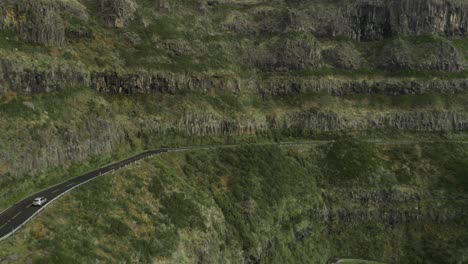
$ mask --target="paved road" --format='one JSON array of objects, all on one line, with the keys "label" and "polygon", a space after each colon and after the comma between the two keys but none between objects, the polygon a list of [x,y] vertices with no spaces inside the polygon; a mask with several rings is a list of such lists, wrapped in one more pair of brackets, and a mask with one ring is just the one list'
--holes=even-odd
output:
[{"label": "paved road", "polygon": [[[135,162],[154,155],[166,152],[180,151],[194,149],[206,149],[215,148],[216,146],[198,147],[171,148],[152,150],[147,151],[118,162],[106,166],[87,173],[59,184],[40,191],[21,200],[0,213],[0,241],[8,237],[20,228],[53,201],[71,190],[85,183],[105,174],[122,168]],[[312,141],[308,142],[291,142],[279,143],[280,145],[294,145],[317,144],[323,144],[327,141]],[[47,203],[40,207],[31,205],[35,197],[43,197],[47,198]],[[216,147],[233,147],[236,145],[222,145]],[[278,144],[278,143],[267,143],[258,145],[267,145]]]},{"label": "paved road", "polygon": [[[148,157],[165,152],[180,151],[194,149],[210,149],[218,147],[233,147],[237,145],[220,145],[222,146],[190,147],[182,148],[160,149],[147,151],[118,162],[106,166],[87,173],[59,184],[38,192],[18,202],[0,213],[0,241],[8,237],[20,228],[53,201],[73,189],[95,178],[116,170]],[[255,145],[313,145],[326,144],[333,141],[322,141],[293,142],[273,143],[261,143]],[[47,203],[41,207],[33,206],[32,201],[37,197],[47,197]],[[389,141],[393,144],[406,144],[406,141]],[[461,141],[457,143],[468,143],[468,142]],[[390,142],[386,141],[387,145]],[[413,140],[411,143],[415,143]]]},{"label": "paved road", "polygon": [[[59,184],[38,192],[18,202],[0,213],[0,241],[12,234],[37,214],[50,203],[64,194],[80,185],[112,171],[122,168],[135,162],[154,155],[165,152],[179,150],[185,150],[183,149],[158,149],[144,152],[126,159],[106,166],[87,173]],[[41,207],[33,206],[32,201],[37,197],[47,197],[47,203]]]}]

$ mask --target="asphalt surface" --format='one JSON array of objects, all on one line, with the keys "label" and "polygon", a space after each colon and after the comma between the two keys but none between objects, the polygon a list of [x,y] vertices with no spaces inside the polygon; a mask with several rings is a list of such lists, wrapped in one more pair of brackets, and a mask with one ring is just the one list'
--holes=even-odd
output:
[{"label": "asphalt surface", "polygon": [[[215,146],[197,147],[171,148],[152,150],[146,151],[121,161],[105,166],[59,184],[48,188],[38,192],[25,198],[6,209],[0,213],[0,241],[8,237],[24,225],[49,204],[61,196],[73,189],[81,185],[98,177],[122,168],[136,162],[154,155],[166,152],[181,151],[193,149],[204,149],[217,148]],[[326,144],[333,141],[321,141],[293,142],[274,143],[258,144],[261,145],[311,145]],[[32,203],[36,197],[43,197],[47,198],[47,202],[41,206],[33,206]],[[414,143],[414,141],[395,141],[390,143],[399,144]],[[218,147],[233,147],[236,145],[223,145]],[[460,141],[456,143],[468,144],[466,141]],[[373,143],[385,143],[377,141]],[[390,142],[386,141],[385,144]]]},{"label": "asphalt surface", "polygon": [[[51,202],[69,191],[91,180],[108,173],[122,168],[126,166],[148,157],[165,152],[177,150],[175,149],[159,149],[147,151],[118,162],[106,166],[87,173],[36,193],[23,199],[0,213],[0,241],[8,237],[30,220]],[[41,206],[33,206],[32,203],[35,197],[43,197],[47,198],[47,202]]]},{"label": "asphalt surface", "polygon": [[[122,168],[136,162],[154,155],[166,152],[181,151],[193,149],[207,149],[215,147],[213,146],[204,147],[200,146],[198,147],[192,147],[150,150],[136,155],[121,161],[105,166],[59,184],[48,188],[38,192],[25,198],[6,209],[2,212],[0,212],[0,241],[8,237],[20,228],[46,207],[51,202],[75,188],[98,177]],[[38,197],[43,197],[47,198],[47,202],[41,206],[36,206],[32,205],[33,200]],[[279,143],[286,145],[316,144],[318,142],[295,142],[293,143]],[[225,145],[221,147],[232,147],[236,145]]]}]

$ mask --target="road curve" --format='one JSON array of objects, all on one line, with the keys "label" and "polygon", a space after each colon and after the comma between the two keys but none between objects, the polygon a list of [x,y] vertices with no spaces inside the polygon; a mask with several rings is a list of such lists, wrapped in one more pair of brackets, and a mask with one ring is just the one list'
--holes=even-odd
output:
[{"label": "road curve", "polygon": [[[92,171],[67,181],[53,186],[38,192],[25,198],[6,209],[0,213],[0,241],[8,237],[20,228],[53,201],[71,190],[85,183],[105,174],[122,168],[135,162],[154,155],[166,152],[180,150],[185,150],[183,149],[158,149],[144,152],[123,160]],[[31,205],[35,197],[47,197],[47,203],[40,207]]]},{"label": "road curve", "polygon": [[[105,166],[69,180],[40,191],[21,200],[0,213],[0,241],[10,236],[56,199],[77,187],[98,177],[122,168],[133,163],[157,154],[168,152],[181,151],[195,149],[207,149],[219,147],[232,147],[236,145],[222,145],[220,146],[201,146],[193,147],[171,148],[165,148],[146,151],[115,163]],[[295,142],[273,143],[265,143],[260,145],[270,145],[277,144],[282,145],[323,144],[325,141]],[[33,206],[32,201],[37,197],[43,197],[47,198],[47,202],[42,206]]]},{"label": "road curve", "polygon": [[[133,163],[160,153],[168,152],[181,151],[195,149],[210,149],[220,147],[233,147],[237,145],[221,145],[219,146],[206,146],[175,148],[165,148],[146,151],[131,157],[109,165],[105,166],[69,180],[40,191],[21,200],[0,213],[0,241],[10,236],[56,199],[77,187],[100,176],[104,175],[108,173],[122,168]],[[327,144],[333,142],[333,140],[319,140],[317,141],[293,142],[267,143],[260,143],[254,145],[314,145]],[[32,201],[37,197],[47,197],[47,203],[40,207],[33,206]],[[392,144],[405,144],[409,142],[393,141]],[[468,144],[468,141],[456,141],[460,143]],[[411,141],[412,144],[416,141]]]}]

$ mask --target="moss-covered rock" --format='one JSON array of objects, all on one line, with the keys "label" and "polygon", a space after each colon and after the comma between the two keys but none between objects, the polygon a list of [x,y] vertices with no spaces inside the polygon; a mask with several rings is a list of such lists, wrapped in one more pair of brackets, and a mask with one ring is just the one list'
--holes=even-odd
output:
[{"label": "moss-covered rock", "polygon": [[294,34],[282,37],[277,37],[266,43],[262,43],[254,52],[249,54],[251,59],[253,56],[254,64],[260,69],[268,71],[293,71],[316,68],[320,66],[322,62],[322,58],[320,44],[313,36],[304,33],[302,34]]},{"label": "moss-covered rock", "polygon": [[5,5],[3,21],[4,26],[16,29],[18,33],[24,40],[35,43],[51,46],[63,46],[65,39],[65,32],[64,21],[61,16],[59,8],[54,1],[44,0],[39,1],[7,1]]},{"label": "moss-covered rock", "polygon": [[358,70],[363,66],[365,62],[361,54],[352,43],[346,42],[344,43],[340,43],[333,48],[325,50],[323,52],[324,61],[330,64],[335,67],[342,69],[349,70]]},{"label": "moss-covered rock", "polygon": [[[114,175],[108,175],[80,187],[57,201],[20,231],[0,245],[0,260],[15,254],[19,262],[40,261],[49,263],[86,262],[97,259],[103,262],[126,261],[184,263],[373,263],[356,259],[365,259],[388,263],[454,263],[462,261],[467,252],[468,238],[466,218],[466,193],[455,185],[445,181],[454,177],[445,167],[452,159],[467,159],[468,149],[460,144],[433,143],[417,144],[375,144],[356,141],[343,151],[338,146],[246,146],[161,154]],[[359,177],[326,173],[328,164],[332,163]],[[368,159],[375,159],[371,170],[364,162]],[[364,154],[351,152],[364,150]]]},{"label": "moss-covered rock", "polygon": [[136,10],[136,2],[133,0],[100,0],[99,4],[99,8],[102,13],[104,22],[106,26],[111,27],[122,28],[127,26],[134,17],[134,14]]},{"label": "moss-covered rock", "polygon": [[451,42],[445,40],[429,38],[431,40],[418,43],[398,38],[387,44],[383,49],[378,62],[378,67],[385,70],[390,71],[412,70],[417,71],[431,70],[436,71],[459,72],[464,70],[465,66],[465,61],[457,49],[453,46]]}]

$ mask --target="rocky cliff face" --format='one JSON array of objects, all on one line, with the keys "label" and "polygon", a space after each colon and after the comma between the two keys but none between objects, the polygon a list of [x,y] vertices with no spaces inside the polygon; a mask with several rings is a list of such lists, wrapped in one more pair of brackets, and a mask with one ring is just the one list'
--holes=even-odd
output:
[{"label": "rocky cliff face", "polygon": [[[46,123],[30,123],[14,135],[8,126],[2,126],[3,135],[0,139],[2,150],[0,154],[0,164],[7,164],[7,173],[17,176],[28,173],[37,174],[47,169],[58,166],[66,167],[72,163],[83,162],[91,157],[99,155],[110,155],[120,148],[132,148],[137,144],[146,148],[158,147],[162,138],[169,144],[178,137],[194,140],[201,138],[247,137],[251,136],[259,138],[274,134],[280,136],[291,136],[303,138],[313,135],[334,135],[351,131],[358,133],[373,132],[387,133],[400,132],[449,133],[464,132],[468,130],[468,116],[462,112],[448,111],[380,112],[354,115],[330,111],[311,110],[290,110],[280,114],[239,112],[234,114],[221,111],[216,112],[192,111],[169,116],[155,115],[140,118],[87,115],[82,121],[72,120],[62,124]],[[104,113],[109,110],[95,110]]]},{"label": "rocky cliff face", "polygon": [[[324,93],[339,96],[356,94],[383,95],[391,96],[406,95],[418,95],[430,93],[443,94],[452,94],[463,93],[468,90],[468,81],[464,79],[442,80],[431,80],[407,78],[377,78],[372,80],[366,79],[343,79],[312,77],[289,77],[273,76],[261,79],[244,79],[231,75],[219,76],[200,74],[184,74],[165,72],[143,72],[129,74],[113,72],[91,72],[79,65],[59,61],[53,64],[54,67],[46,69],[34,64],[26,67],[24,63],[13,60],[2,59],[0,71],[2,79],[0,85],[0,95],[5,95],[8,90],[12,90],[18,93],[31,94],[71,89],[78,86],[91,88],[99,92],[118,94],[136,94],[155,93],[170,94],[181,93],[189,91],[205,93],[212,91],[224,91],[236,93],[253,94],[262,98],[279,97],[298,94],[317,93]],[[393,67],[397,60],[381,62],[386,67]],[[452,67],[448,63],[446,67]]]},{"label": "rocky cliff face", "polygon": [[[468,71],[468,5],[462,0],[351,0],[215,1],[77,0],[0,1],[0,184],[22,192],[33,190],[37,183],[48,184],[50,175],[60,182],[76,164],[95,165],[94,157],[104,159],[156,147],[283,140],[334,139],[349,134],[384,138],[464,140],[468,127]],[[212,263],[224,263],[232,257],[234,263],[284,263],[284,256],[301,256],[309,254],[320,264],[333,254],[380,257],[394,263],[424,263],[424,259],[410,259],[406,253],[418,250],[418,256],[424,256],[435,236],[456,237],[458,243],[463,239],[462,224],[467,214],[452,202],[452,186],[443,193],[432,191],[455,181],[454,188],[462,187],[466,165],[452,149],[436,158],[422,158],[422,144],[416,144],[414,152],[399,148],[397,154],[388,151],[371,159],[358,160],[352,164],[370,164],[380,157],[383,161],[366,178],[346,181],[351,174],[341,178],[322,167],[326,162],[314,160],[327,155],[327,149],[315,150],[303,155],[277,155],[280,151],[265,151],[254,160],[253,149],[232,153],[214,152],[217,161],[208,166],[207,157],[186,157],[187,165],[177,172],[178,181],[162,169],[146,182],[141,188],[161,188],[160,183],[145,184],[168,175],[168,183],[196,184],[183,195],[203,189],[199,185],[214,179],[215,183],[195,198],[225,195],[210,205],[218,220],[199,221],[216,227],[187,232],[189,240],[201,233],[204,237],[177,250],[188,248],[197,263],[209,262],[212,252],[235,248],[226,259],[213,259]],[[141,213],[148,223],[168,218],[170,212],[148,222],[147,214],[176,206],[165,205]],[[0,206],[15,198],[8,188],[0,188]],[[157,247],[160,233],[151,232],[147,248]],[[273,199],[296,185],[298,189],[282,200]],[[377,232],[384,242],[355,246],[360,242],[374,240]],[[271,190],[272,194],[262,206],[258,195]],[[168,203],[172,198],[156,196],[154,205]],[[234,214],[224,213],[233,208],[240,222],[229,222]],[[411,241],[424,241],[424,250],[412,245]],[[445,156],[459,162],[439,164]],[[348,152],[361,154],[362,150],[347,146]],[[432,149],[427,156],[439,154],[439,149]],[[266,171],[265,177],[248,182]],[[170,230],[168,237],[183,233]],[[175,186],[164,191],[185,190]],[[214,168],[223,162],[228,169]],[[129,230],[137,230],[137,224],[131,223]],[[115,194],[128,195],[128,188]],[[461,251],[445,250],[459,256]],[[210,179],[199,176],[214,173]],[[185,196],[176,205],[187,202]],[[177,225],[167,222],[164,228]],[[191,203],[187,208],[198,208]]]},{"label": "rocky cliff face", "polygon": [[249,54],[249,60],[253,60],[253,65],[265,71],[280,71],[303,70],[309,68],[318,68],[321,63],[321,50],[320,45],[317,40],[306,34],[302,34],[297,36],[295,35],[281,39],[275,39],[268,43],[263,43]]},{"label": "rocky cliff face", "polygon": [[108,27],[112,27],[121,28],[126,27],[133,18],[134,13],[136,10],[136,3],[132,0],[100,0],[99,7],[104,17],[104,22]]},{"label": "rocky cliff face", "polygon": [[412,1],[408,0],[398,1],[393,0],[388,3],[387,7],[390,13],[391,28],[394,33],[399,34],[409,34],[413,35],[430,34],[437,34],[451,36],[468,36],[468,6],[466,2],[462,1],[428,1],[420,0]]},{"label": "rocky cliff face", "polygon": [[455,80],[428,80],[406,79],[385,79],[363,80],[343,80],[328,78],[293,78],[274,77],[257,83],[256,88],[259,95],[263,97],[277,97],[297,94],[314,93],[326,93],[339,96],[341,95],[362,94],[396,96],[400,95],[411,94],[418,95],[428,93],[437,93],[446,94],[462,93],[468,90],[468,83],[465,79]]},{"label": "rocky cliff face", "polygon": [[[237,136],[262,136],[274,134],[303,137],[318,134],[375,131],[430,132],[464,132],[468,130],[465,106],[451,107],[447,104],[419,109],[374,109],[321,108],[313,105],[318,102],[304,102],[303,106],[283,109],[282,102],[297,96],[313,97],[325,94],[344,98],[357,105],[357,100],[366,96],[391,96],[396,102],[403,96],[464,96],[468,89],[468,82],[464,75],[466,65],[465,52],[459,42],[449,36],[466,36],[466,3],[450,1],[340,1],[336,2],[308,1],[287,1],[274,5],[264,2],[197,1],[194,5],[161,1],[150,5],[144,1],[105,0],[92,4],[88,1],[41,0],[34,2],[1,2],[0,7],[2,28],[15,31],[16,35],[5,35],[5,48],[0,49],[0,97],[16,92],[21,96],[74,89],[84,87],[95,90],[99,99],[105,94],[138,96],[142,94],[214,96],[227,93],[237,99],[232,102],[248,101],[249,110],[242,109],[228,110],[219,108],[165,108],[178,113],[165,115],[160,112],[140,115],[143,121],[129,117],[138,107],[118,116],[100,116],[78,121],[69,128],[51,123],[31,123],[18,135],[38,150],[32,153],[20,147],[22,153],[9,157],[5,151],[2,158],[9,167],[8,171],[20,174],[39,171],[73,161],[83,161],[93,155],[110,153],[120,146],[133,146],[135,137],[151,147],[150,138],[167,136],[174,133],[187,138]],[[404,71],[423,73],[418,78],[387,75]],[[272,101],[271,112],[257,109],[252,105]],[[407,36],[435,34],[440,36],[415,38]],[[433,72],[449,75],[430,79]],[[193,24],[187,25],[185,17],[196,18]],[[212,71],[211,64],[220,64],[221,68]],[[16,143],[6,143],[9,149],[16,149]],[[38,44],[29,46],[15,38]],[[26,102],[21,107],[34,106],[34,102]],[[360,71],[369,71],[370,74],[352,75]],[[326,76],[320,75],[321,71],[331,71]],[[348,74],[339,75],[341,69]]]},{"label": "rocky cliff face", "polygon": [[[467,36],[468,18],[468,5],[462,1],[416,0],[362,0],[360,1],[339,1],[339,3],[317,3],[323,14],[319,14],[309,13],[312,19],[323,22],[316,29],[316,33],[329,36],[344,35],[359,41],[366,41],[379,40],[398,35],[415,35],[436,34],[448,36]],[[304,6],[310,5],[309,2],[295,1]],[[340,4],[341,8],[336,7]]]},{"label": "rocky cliff face", "polygon": [[[16,177],[26,174],[30,174],[37,175],[49,168],[60,166],[65,168],[74,163],[86,162],[90,157],[102,155],[109,155],[116,150],[130,143],[126,140],[126,135],[131,132],[124,128],[122,124],[103,119],[90,117],[87,121],[82,124],[63,126],[45,126],[40,125],[24,128],[18,135],[4,134],[1,139],[2,145],[2,150],[0,151],[1,163],[6,166],[9,174]],[[26,145],[22,142],[31,142]],[[21,137],[21,141],[17,140]]]},{"label": "rocky cliff face", "polygon": [[45,0],[39,1],[7,1],[1,5],[6,5],[3,8],[0,6],[0,11],[3,12],[3,20],[0,25],[15,29],[24,40],[34,43],[42,44],[48,46],[63,46],[65,39],[65,32],[64,21],[61,16],[57,6],[53,2]]},{"label": "rocky cliff face", "polygon": [[[80,61],[80,76],[85,72],[99,90],[112,92],[129,93],[136,91],[172,92],[183,89],[195,90],[212,89],[205,87],[217,85],[216,89],[240,90],[230,82],[243,82],[251,90],[251,83],[258,83],[258,87],[266,87],[262,76],[279,73],[314,78],[321,75],[334,76],[344,71],[348,74],[356,73],[367,79],[400,73],[404,74],[413,73],[427,76],[435,72],[441,75],[452,73],[460,79],[464,79],[466,65],[463,41],[449,37],[456,36],[465,36],[467,5],[459,1],[396,1],[288,1],[273,6],[267,3],[237,2],[229,4],[223,1],[180,3],[168,7],[165,1],[152,4],[131,0],[103,0],[98,2],[50,0],[16,2],[10,0],[0,3],[0,25],[6,31],[4,54],[10,54],[11,60],[37,49],[44,58],[43,64],[52,69],[60,68],[64,64],[72,65]],[[33,43],[61,48],[38,49],[21,44],[17,38]],[[30,82],[26,77],[22,84],[10,85],[12,90],[28,92],[31,88],[23,87]],[[36,70],[34,65],[21,65],[24,72],[16,75],[28,75]],[[193,25],[187,24],[185,17],[192,17],[197,22]],[[40,82],[51,83],[48,76],[39,76]],[[35,91],[48,91],[48,83],[42,89],[38,87]],[[169,8],[173,13],[172,17],[166,12]],[[4,77],[0,82],[10,82]],[[57,57],[67,58],[58,62]],[[11,29],[17,33],[8,35]],[[366,76],[359,71],[370,72]],[[400,93],[407,93],[403,87]],[[438,35],[431,38],[427,34]],[[350,38],[343,42],[343,37]]]},{"label": "rocky cliff face", "polygon": [[223,91],[247,93],[256,92],[261,98],[286,96],[296,94],[319,93],[325,93],[338,96],[356,94],[378,94],[392,96],[411,94],[418,95],[428,93],[453,94],[466,92],[468,88],[468,81],[464,79],[444,80],[393,79],[355,80],[324,78],[280,77],[272,77],[259,80],[245,80],[228,76],[219,77],[161,73],[143,73],[131,75],[112,73],[97,73],[92,80],[94,88],[98,91],[129,94],[136,93],[173,93],[187,91],[207,92],[212,91]]},{"label": "rocky cliff face", "polygon": [[104,72],[102,73],[95,73],[92,78],[93,88],[101,92],[106,92],[118,94],[156,93],[166,93],[173,94],[177,92],[194,91],[205,93],[209,91],[221,91],[240,92],[240,80],[231,76],[211,76],[191,74],[175,74],[166,72],[152,73],[143,72],[134,74],[119,74],[115,72]]},{"label": "rocky cliff face", "polygon": [[22,61],[18,61],[18,59],[11,60],[8,58],[2,58],[0,61],[0,75],[2,80],[0,83],[0,96],[5,95],[9,91],[13,91],[22,94],[33,94],[60,91],[68,89],[73,89],[79,87],[85,87],[90,85],[90,78],[89,73],[77,64],[65,63],[58,61],[51,64],[50,67],[41,67],[41,62],[37,61],[33,63]]},{"label": "rocky cliff face", "polygon": [[[144,160],[138,164],[95,181],[91,185],[71,192],[68,199],[60,199],[31,224],[9,239],[15,248],[5,243],[0,244],[0,259],[8,263],[12,258],[24,262],[39,260],[50,262],[58,258],[66,262],[63,253],[83,249],[74,259],[80,263],[97,256],[103,260],[137,260],[142,262],[233,263],[327,263],[336,258],[354,258],[374,260],[386,263],[461,263],[467,252],[468,236],[466,217],[467,194],[462,184],[446,182],[454,176],[446,167],[453,159],[466,160],[468,147],[443,143],[419,144],[388,144],[370,145],[373,155],[361,155],[344,147],[351,155],[337,156],[337,168],[370,159],[379,159],[376,169],[362,171],[357,178],[336,175],[328,172],[329,152],[344,141],[339,141],[332,144],[301,146],[261,146],[247,145],[235,147],[168,153]],[[361,150],[359,140],[351,139],[353,145]],[[81,234],[76,226],[80,226],[87,231]],[[140,251],[143,245],[153,250]],[[87,244],[88,239],[94,239],[95,243]],[[106,249],[110,254],[99,255]],[[97,210],[82,210],[93,207]]]},{"label": "rocky cliff face", "polygon": [[435,41],[431,43],[426,43],[415,45],[400,39],[398,39],[391,42],[384,47],[376,66],[387,71],[412,70],[431,70],[436,71],[459,72],[464,70],[465,65],[465,61],[456,48],[446,41]]}]

